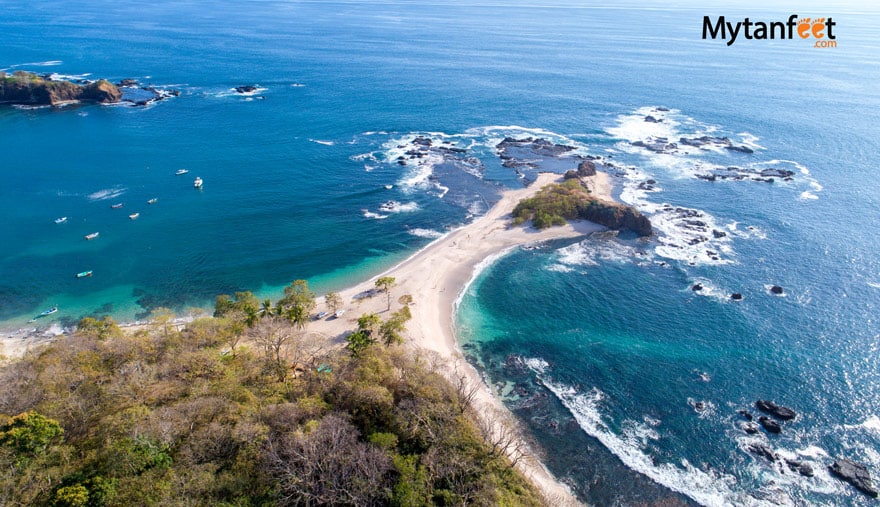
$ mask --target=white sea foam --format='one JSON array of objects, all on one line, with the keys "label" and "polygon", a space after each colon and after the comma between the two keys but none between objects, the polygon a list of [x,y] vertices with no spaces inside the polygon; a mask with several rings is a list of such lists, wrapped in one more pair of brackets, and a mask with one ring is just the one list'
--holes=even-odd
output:
[{"label": "white sea foam", "polygon": [[72,81],[81,80],[85,80],[92,75],[91,73],[75,74],[69,74],[51,73],[49,77],[50,80],[55,81],[68,80]]},{"label": "white sea foam", "polygon": [[862,423],[853,425],[842,425],[847,429],[863,429],[878,433],[880,433],[880,418],[876,415],[872,415],[867,418]]},{"label": "white sea foam", "polygon": [[378,219],[376,220],[384,219],[388,218],[389,215],[383,215],[376,213],[370,211],[366,209],[362,209],[362,213],[365,218]]},{"label": "white sea foam", "polygon": [[309,138],[308,140],[311,142],[327,146],[334,146],[335,142],[333,141],[321,140]]},{"label": "white sea foam", "polygon": [[381,210],[386,212],[395,213],[400,213],[413,212],[419,210],[419,205],[415,202],[401,203],[394,201],[390,201],[387,203],[383,204]]},{"label": "white sea foam", "polygon": [[445,234],[436,230],[421,228],[412,228],[407,231],[411,235],[419,237],[435,239],[441,237]]},{"label": "white sea foam", "polygon": [[99,190],[87,196],[89,200],[94,201],[106,200],[115,198],[125,193],[128,189],[121,187],[114,187],[112,188]]},{"label": "white sea foam", "polygon": [[742,144],[754,150],[761,150],[766,148],[756,142],[761,138],[747,132],[743,132],[738,134],[740,137]]},{"label": "white sea foam", "polygon": [[695,467],[683,458],[679,464],[665,463],[658,464],[644,451],[649,440],[656,440],[660,437],[648,423],[626,420],[621,425],[623,431],[619,434],[610,429],[601,412],[601,407],[606,395],[597,388],[584,392],[546,378],[546,368],[534,369],[541,383],[551,391],[571,413],[584,432],[598,440],[628,467],[675,491],[685,495],[704,505],[711,506],[742,505],[762,505],[766,503],[733,489],[737,481],[735,477],[712,470],[705,471]]},{"label": "white sea foam", "polygon": [[543,374],[547,372],[550,366],[548,362],[541,358],[523,358],[523,363],[527,366],[533,371],[539,374]]},{"label": "white sea foam", "polygon": [[[712,281],[706,278],[697,278],[688,286],[687,290],[691,291],[695,295],[712,298],[721,301],[729,301],[730,292],[718,286]],[[693,285],[700,284],[703,288],[697,291],[693,290]]]}]

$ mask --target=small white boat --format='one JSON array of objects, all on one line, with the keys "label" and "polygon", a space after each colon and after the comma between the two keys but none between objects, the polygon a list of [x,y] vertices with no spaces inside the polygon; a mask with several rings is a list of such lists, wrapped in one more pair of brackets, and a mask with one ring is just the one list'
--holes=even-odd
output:
[{"label": "small white boat", "polygon": [[194,181],[194,188],[201,189],[203,185],[203,181],[200,177],[196,177]]},{"label": "small white boat", "polygon": [[147,203],[151,205],[156,203],[159,200],[156,198],[152,198],[148,200]]},{"label": "small white boat", "polygon": [[57,306],[53,306],[32,319],[31,318],[31,322],[32,322],[38,319],[55,313],[59,310]]},{"label": "small white boat", "polygon": [[345,310],[337,310],[334,315],[336,318],[340,318],[341,317],[345,314]]},{"label": "small white boat", "polygon": [[140,215],[139,212],[137,212],[129,215],[129,218],[132,220],[137,219],[139,216]]},{"label": "small white boat", "polygon": [[388,184],[384,186],[385,189],[390,190],[393,188],[393,185]]},{"label": "small white boat", "polygon": [[93,271],[89,270],[87,271],[81,272],[76,274],[76,278],[80,278],[91,277],[93,273]]},{"label": "small white boat", "polygon": [[123,207],[123,203],[112,204],[111,207],[113,209],[119,209]]},{"label": "small white boat", "polygon": [[66,216],[64,217],[60,217],[55,219],[54,222],[56,224],[61,224],[66,222],[67,221],[67,217]]},{"label": "small white boat", "polygon": [[176,175],[181,175],[185,174],[189,172],[187,169],[180,169],[175,172]]},{"label": "small white boat", "polygon": [[95,232],[85,236],[86,241],[87,240],[91,240],[96,238],[99,236],[99,232]]}]

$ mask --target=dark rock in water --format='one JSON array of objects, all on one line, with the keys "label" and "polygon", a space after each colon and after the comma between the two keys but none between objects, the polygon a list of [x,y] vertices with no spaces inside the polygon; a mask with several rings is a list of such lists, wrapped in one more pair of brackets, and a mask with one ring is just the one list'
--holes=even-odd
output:
[{"label": "dark rock in water", "polygon": [[669,110],[668,108],[664,107],[658,107],[657,106],[656,111],[661,112],[668,112]]},{"label": "dark rock in water", "polygon": [[663,121],[658,119],[650,115],[646,116],[645,116],[644,120],[645,122],[654,123],[659,123]]},{"label": "dark rock in water", "polygon": [[732,293],[730,297],[733,300],[738,301],[743,300],[743,295],[740,293]]},{"label": "dark rock in water", "polygon": [[131,78],[125,78],[120,81],[117,85],[117,86],[122,87],[136,87],[140,84],[138,80]]},{"label": "dark rock in water", "polygon": [[766,400],[758,400],[756,403],[756,407],[760,410],[770,414],[781,420],[787,421],[796,418],[796,413],[792,409],[782,406],[776,405],[774,402]]},{"label": "dark rock in water", "polygon": [[252,93],[256,91],[257,87],[253,85],[247,85],[243,86],[240,86],[235,88],[236,92],[241,94],[248,93]]},{"label": "dark rock in water", "polygon": [[848,482],[861,491],[874,498],[878,497],[878,490],[873,486],[871,477],[867,469],[864,465],[855,462],[846,458],[842,458],[829,466],[830,473],[840,479]]},{"label": "dark rock in water", "polygon": [[774,420],[769,418],[770,417],[762,416],[757,419],[760,423],[768,432],[776,434],[781,433],[781,427],[779,423]]},{"label": "dark rock in water", "polygon": [[752,453],[759,456],[763,457],[772,462],[777,461],[778,457],[776,453],[770,447],[763,443],[759,442],[755,442],[747,445],[747,450]]},{"label": "dark rock in water", "polygon": [[728,235],[723,231],[718,230],[713,228],[712,233],[715,239],[725,237]]},{"label": "dark rock in water", "polygon": [[746,146],[741,146],[731,145],[729,146],[725,146],[725,148],[731,151],[735,151],[748,154],[754,153],[754,151],[750,148]]},{"label": "dark rock in water", "polygon": [[814,477],[814,471],[811,465],[802,462],[797,460],[790,459],[786,459],[785,462],[788,466],[790,470],[798,472],[801,475],[808,477]]},{"label": "dark rock in water", "polygon": [[563,178],[565,180],[575,179],[579,178],[577,171],[573,170],[569,170],[564,173]]},{"label": "dark rock in water", "polygon": [[757,424],[753,422],[743,422],[740,427],[748,434],[754,434],[758,433],[759,429],[759,428]]},{"label": "dark rock in water", "polygon": [[773,285],[770,290],[771,293],[778,295],[783,295],[784,291],[782,287],[777,285]]},{"label": "dark rock in water", "polygon": [[700,283],[695,283],[691,288],[692,291],[699,291],[703,290],[704,286]]},{"label": "dark rock in water", "polygon": [[753,419],[753,415],[747,410],[742,409],[737,412],[742,416],[748,421],[752,421]]},{"label": "dark rock in water", "polygon": [[707,407],[706,406],[705,402],[701,401],[697,401],[692,404],[692,405],[695,411],[700,412],[701,412],[705,411]]}]

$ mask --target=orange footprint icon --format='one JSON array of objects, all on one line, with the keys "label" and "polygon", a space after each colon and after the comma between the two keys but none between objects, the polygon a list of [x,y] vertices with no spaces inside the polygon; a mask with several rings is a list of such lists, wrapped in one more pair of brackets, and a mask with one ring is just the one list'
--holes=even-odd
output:
[{"label": "orange footprint icon", "polygon": [[819,39],[824,37],[825,23],[825,18],[818,18],[813,21],[811,30],[814,37]]},{"label": "orange footprint icon", "polygon": [[811,18],[804,18],[798,21],[797,31],[799,36],[804,39],[809,37],[810,28],[810,24]]}]

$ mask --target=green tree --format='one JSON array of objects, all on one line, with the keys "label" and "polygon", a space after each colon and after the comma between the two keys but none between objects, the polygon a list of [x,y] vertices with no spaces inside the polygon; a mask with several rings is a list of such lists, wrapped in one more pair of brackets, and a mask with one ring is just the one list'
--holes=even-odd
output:
[{"label": "green tree", "polygon": [[325,303],[331,313],[335,313],[342,304],[342,300],[338,293],[334,292],[329,292],[324,296]]},{"label": "green tree", "polygon": [[292,282],[289,286],[284,289],[284,297],[279,301],[279,305],[287,319],[299,327],[304,328],[308,322],[310,313],[316,306],[315,295],[308,287],[308,281],[299,279]]},{"label": "green tree", "polygon": [[0,445],[9,446],[19,453],[31,455],[38,455],[44,452],[53,440],[63,435],[63,430],[58,422],[35,412],[25,412],[9,419],[6,423],[0,426]]},{"label": "green tree", "polygon": [[358,320],[358,327],[356,331],[347,337],[348,344],[347,347],[355,357],[376,342],[379,336],[382,323],[378,315],[374,313],[362,315]]},{"label": "green tree", "polygon": [[408,307],[404,306],[399,310],[393,313],[390,318],[381,324],[379,328],[379,333],[385,345],[399,344],[403,342],[402,333],[405,332],[405,323],[411,319],[411,313]]},{"label": "green tree", "polygon": [[375,287],[379,288],[386,293],[387,297],[387,309],[385,310],[390,310],[391,296],[390,290],[396,285],[396,278],[388,276],[384,276],[377,279],[375,283]]},{"label": "green tree", "polygon": [[86,507],[89,503],[89,492],[87,488],[79,483],[75,485],[62,487],[56,491],[53,505],[60,507]]}]

